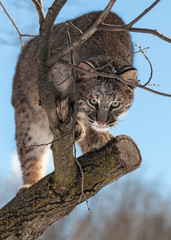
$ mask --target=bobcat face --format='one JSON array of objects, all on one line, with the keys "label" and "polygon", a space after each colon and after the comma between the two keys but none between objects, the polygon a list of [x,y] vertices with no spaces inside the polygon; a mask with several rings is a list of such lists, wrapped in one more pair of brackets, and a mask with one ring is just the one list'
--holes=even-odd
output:
[{"label": "bobcat face", "polygon": [[[112,127],[117,123],[119,117],[127,111],[131,105],[133,101],[134,93],[133,89],[127,86],[126,84],[122,83],[116,79],[112,79],[101,77],[99,77],[87,76],[82,77],[77,83],[78,108],[78,112],[77,117],[83,119],[86,124],[91,126],[94,130],[102,132],[107,130]],[[132,78],[136,79],[136,75],[135,70],[131,70],[123,74],[122,78],[128,79]]]}]

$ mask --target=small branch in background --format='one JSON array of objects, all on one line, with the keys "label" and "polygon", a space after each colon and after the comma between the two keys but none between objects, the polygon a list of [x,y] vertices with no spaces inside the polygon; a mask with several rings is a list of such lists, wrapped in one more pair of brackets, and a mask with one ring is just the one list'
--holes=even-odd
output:
[{"label": "small branch in background", "polygon": [[23,45],[22,35],[19,29],[14,21],[10,15],[5,7],[1,1],[0,4],[4,10],[8,17],[9,18],[16,29],[18,33],[20,38],[21,47],[22,49]]},{"label": "small branch in background", "polygon": [[137,46],[139,45],[135,44],[140,50],[140,51],[144,56],[149,63],[151,71],[149,80],[142,86],[144,86],[148,85],[150,82],[152,78],[153,74],[153,70],[152,65],[150,61],[141,47],[142,46]]},{"label": "small branch in background", "polygon": [[41,27],[44,21],[44,11],[43,7],[42,0],[32,0],[32,1],[36,7],[39,17],[39,23],[40,27]]},{"label": "small branch in background", "polygon": [[161,1],[159,0],[157,0],[146,9],[137,17],[132,21],[128,24],[127,23],[127,28],[130,28],[131,27],[137,22],[144,16],[153,8]]},{"label": "small branch in background", "polygon": [[23,41],[22,37],[36,37],[37,35],[26,34],[22,34],[18,27],[17,26],[15,22],[10,15],[5,7],[1,1],[0,4],[4,10],[10,20],[14,26],[17,31],[19,35],[21,46],[21,50],[23,47]]}]

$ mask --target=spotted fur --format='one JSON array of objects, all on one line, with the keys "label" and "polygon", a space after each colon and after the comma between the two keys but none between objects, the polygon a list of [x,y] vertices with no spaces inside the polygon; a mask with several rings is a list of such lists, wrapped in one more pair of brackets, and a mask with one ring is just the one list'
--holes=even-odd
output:
[{"label": "spotted fur", "polygon": [[[37,81],[37,66],[39,39],[36,37],[26,44],[19,58],[17,65],[13,83],[13,92],[12,101],[15,111],[16,133],[17,148],[23,174],[23,180],[26,187],[30,186],[43,177],[45,164],[46,154],[49,147],[45,146],[39,147],[33,146],[39,144],[46,143],[52,140],[52,136],[47,117],[42,107],[38,104],[39,100]],[[76,83],[77,103],[78,110],[75,131],[76,138],[81,147],[83,154],[94,149],[98,149],[105,145],[112,137],[109,133],[108,129],[116,124],[119,116],[125,113],[131,105],[133,101],[134,89],[130,86],[121,83],[117,78],[113,79],[78,72],[74,75]],[[74,50],[74,60],[76,65],[89,70],[93,68],[96,71],[117,74],[125,79],[129,81],[136,81],[136,71],[132,69],[132,43],[128,32],[121,32],[97,31],[94,35],[81,45]],[[59,92],[60,90],[62,99],[66,99],[73,96],[72,84],[73,80],[72,70],[61,63],[56,63],[51,70],[51,80]],[[64,22],[55,26],[52,38],[50,55],[68,46],[68,40]],[[82,16],[73,20],[72,23],[84,32],[91,26],[98,17],[101,12],[93,12]],[[123,21],[114,13],[109,13],[104,22],[110,24],[123,25]],[[79,33],[74,28],[70,28],[70,32],[72,41],[78,39]],[[60,111],[65,111],[66,116],[65,106],[58,101],[57,104],[57,111],[60,116]],[[70,63],[71,57],[70,53],[63,58]],[[125,73],[122,69],[128,69]],[[61,117],[64,117],[61,112]]]}]

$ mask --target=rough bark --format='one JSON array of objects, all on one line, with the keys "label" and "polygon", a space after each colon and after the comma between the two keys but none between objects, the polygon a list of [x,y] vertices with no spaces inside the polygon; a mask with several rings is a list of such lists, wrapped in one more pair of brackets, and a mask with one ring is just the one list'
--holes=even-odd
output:
[{"label": "rough bark", "polygon": [[[54,181],[54,172],[44,178],[34,185],[19,195],[6,205],[0,212],[0,239],[17,240],[33,240],[43,233],[49,225],[69,214],[80,202],[81,186],[81,174],[78,168],[77,171],[77,175],[74,181],[68,186],[67,190],[63,191],[61,185],[55,182]],[[141,155],[134,141],[127,136],[121,135],[111,140],[105,147],[104,146],[101,150],[88,153],[82,156],[78,159],[83,169],[85,179],[84,182],[84,192],[87,198],[94,196],[100,189],[128,173],[139,167],[141,163]],[[85,200],[82,197],[81,202]]]}]

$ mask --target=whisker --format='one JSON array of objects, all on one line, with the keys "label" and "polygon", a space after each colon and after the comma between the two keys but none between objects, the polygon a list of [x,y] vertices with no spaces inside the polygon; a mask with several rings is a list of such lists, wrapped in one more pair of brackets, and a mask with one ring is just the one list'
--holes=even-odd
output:
[{"label": "whisker", "polygon": [[[115,127],[119,128],[117,129],[118,130],[118,132],[120,131],[122,134],[125,134],[124,130],[119,125],[115,125]],[[119,129],[119,130],[118,129]]]},{"label": "whisker", "polygon": [[[113,135],[119,134],[119,132],[115,126],[114,126],[111,128],[110,129]],[[115,128],[116,132],[115,132],[113,128]]]}]

